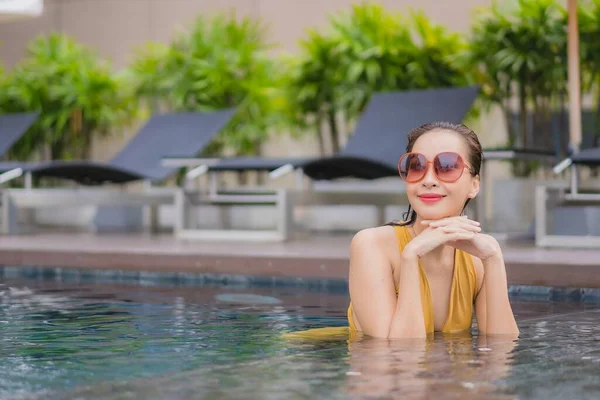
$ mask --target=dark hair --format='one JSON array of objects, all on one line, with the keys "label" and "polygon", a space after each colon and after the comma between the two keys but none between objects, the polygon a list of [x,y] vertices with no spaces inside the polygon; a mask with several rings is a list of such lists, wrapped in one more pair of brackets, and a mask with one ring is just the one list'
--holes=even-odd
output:
[{"label": "dark hair", "polygon": [[[479,175],[483,158],[482,147],[475,132],[463,124],[454,124],[449,122],[439,121],[424,124],[411,130],[408,134],[408,143],[406,148],[406,152],[411,152],[414,145],[418,138],[426,133],[434,131],[443,130],[453,131],[463,137],[468,146],[469,152],[469,163],[471,167],[471,174],[475,176]],[[393,221],[385,225],[400,226],[414,225],[417,215],[409,204],[407,212],[403,214],[403,221]],[[464,210],[471,199],[467,199],[463,208]]]}]

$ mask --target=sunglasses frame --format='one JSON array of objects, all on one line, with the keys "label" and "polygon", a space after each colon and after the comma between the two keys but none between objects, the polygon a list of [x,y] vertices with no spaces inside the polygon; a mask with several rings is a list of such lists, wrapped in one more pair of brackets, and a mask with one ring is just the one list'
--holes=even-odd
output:
[{"label": "sunglasses frame", "polygon": [[[442,154],[452,154],[457,156],[457,162],[461,163],[463,168],[457,178],[453,180],[449,180],[441,178],[438,173],[434,165],[433,170],[435,175],[441,182],[448,183],[453,183],[457,181],[461,178],[466,168],[473,176],[473,171],[471,167],[466,164],[461,155],[455,152],[441,152],[437,154],[432,161],[428,160],[422,153],[414,152],[407,152],[402,155],[399,159],[397,167],[401,179],[408,183],[417,183],[423,180],[427,174],[429,168],[429,164],[434,164],[435,160]],[[408,181],[403,175],[401,171],[401,165],[403,160],[410,155],[422,156],[426,161],[426,165],[425,170],[423,174],[419,179],[412,181]]]}]

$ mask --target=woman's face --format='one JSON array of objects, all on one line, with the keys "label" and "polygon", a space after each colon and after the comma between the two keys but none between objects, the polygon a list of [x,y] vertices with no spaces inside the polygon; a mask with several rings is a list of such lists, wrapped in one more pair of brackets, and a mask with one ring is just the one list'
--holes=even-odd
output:
[{"label": "woman's face", "polygon": [[411,205],[421,220],[436,220],[452,216],[460,215],[467,199],[474,198],[479,190],[479,176],[473,177],[468,168],[464,168],[459,179],[453,182],[445,182],[436,175],[433,162],[436,156],[441,153],[448,152],[456,153],[460,155],[466,167],[471,167],[467,143],[458,133],[447,130],[435,130],[424,134],[418,138],[414,144],[412,152],[423,154],[428,162],[425,175],[420,181],[406,184],[407,195]]}]

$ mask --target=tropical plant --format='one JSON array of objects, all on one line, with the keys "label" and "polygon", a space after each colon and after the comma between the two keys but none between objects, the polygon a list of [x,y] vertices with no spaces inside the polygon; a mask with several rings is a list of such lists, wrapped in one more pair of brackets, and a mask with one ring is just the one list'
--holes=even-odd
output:
[{"label": "tropical plant", "polygon": [[432,23],[421,13],[412,12],[408,18],[387,11],[381,5],[362,3],[353,6],[350,12],[330,17],[331,28],[327,34],[311,31],[307,39],[303,41],[299,64],[292,83],[298,96],[298,109],[303,121],[308,121],[323,143],[324,125],[328,127],[334,152],[340,149],[340,136],[339,119],[349,123],[362,112],[373,92],[462,85],[467,82],[465,72],[453,56],[466,46],[460,36]]},{"label": "tropical plant", "polygon": [[154,44],[149,45],[139,52],[129,71],[134,80],[137,94],[149,101],[156,107],[160,106],[174,111],[189,110],[207,111],[235,107],[237,111],[233,119],[213,144],[209,152],[219,152],[229,149],[238,155],[259,153],[261,144],[267,139],[272,129],[280,123],[280,115],[277,111],[286,105],[281,83],[285,78],[285,70],[266,54],[270,47],[265,40],[265,31],[260,21],[247,18],[239,20],[233,15],[220,14],[210,19],[200,16],[189,30],[182,33],[167,47]]},{"label": "tropical plant", "polygon": [[125,73],[132,87],[133,93],[136,99],[141,102],[146,102],[145,106],[149,111],[154,112],[160,111],[161,105],[161,99],[168,97],[169,93],[162,71],[166,68],[167,57],[169,50],[168,46],[161,43],[147,43],[134,51],[133,61],[125,71]]},{"label": "tropical plant", "polygon": [[462,35],[449,31],[441,25],[436,24],[426,17],[423,12],[411,12],[410,17],[411,25],[413,29],[413,36],[417,47],[416,58],[408,66],[411,79],[416,80],[418,88],[463,86],[469,83],[468,77],[465,66],[460,64],[458,54],[466,50],[468,43]]},{"label": "tropical plant", "polygon": [[45,159],[89,158],[92,140],[95,135],[108,135],[112,129],[128,122],[136,113],[131,99],[123,89],[125,85],[111,70],[108,64],[101,62],[94,53],[67,36],[59,34],[38,37],[29,44],[26,58],[4,78],[0,109],[5,112],[38,111],[40,116],[37,122],[11,150],[10,156],[20,159],[28,159],[37,153],[43,151]]},{"label": "tropical plant", "polygon": [[351,13],[345,13],[332,17],[333,35],[338,44],[338,48],[341,58],[341,73],[344,77],[342,94],[346,94],[342,101],[352,112],[358,112],[363,108],[372,92],[400,88],[409,88],[417,84],[411,78],[410,74],[411,62],[416,60],[417,56],[416,46],[412,39],[410,27],[399,14],[392,14],[379,5],[363,3],[353,6]]},{"label": "tropical plant", "polygon": [[[564,20],[564,9],[556,0],[514,0],[510,2],[496,2],[489,8],[479,14],[473,26],[468,53],[473,77],[481,85],[484,98],[490,103],[499,105],[504,113],[509,131],[509,145],[521,147],[539,147],[552,148],[551,123],[553,112],[564,110],[567,78],[566,45],[567,35]],[[512,122],[510,102],[516,98],[518,105],[519,121],[516,128]],[[516,163],[513,171],[519,175],[527,175],[536,167],[532,163],[519,170]],[[528,117],[530,111],[533,115],[533,123],[529,124]]]},{"label": "tropical plant", "polygon": [[326,154],[324,126],[328,126],[334,139],[332,143],[334,152],[339,149],[337,115],[341,109],[340,100],[344,78],[340,64],[339,52],[336,41],[313,30],[309,32],[309,38],[301,42],[302,53],[290,69],[290,79],[287,93],[289,101],[297,112],[292,120],[299,129],[309,128],[316,133],[321,154]]}]

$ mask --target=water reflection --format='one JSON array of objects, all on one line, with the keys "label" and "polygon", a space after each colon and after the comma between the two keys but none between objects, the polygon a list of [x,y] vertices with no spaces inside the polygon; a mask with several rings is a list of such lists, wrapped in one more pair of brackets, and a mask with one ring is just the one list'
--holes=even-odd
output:
[{"label": "water reflection", "polygon": [[510,373],[516,341],[509,337],[474,337],[469,334],[439,335],[426,341],[405,339],[397,340],[374,339],[365,337],[349,342],[349,369],[347,373],[345,392],[352,395],[372,397],[415,399],[448,398],[474,399],[487,398],[507,399],[513,397],[497,393],[495,382],[505,379]]}]

